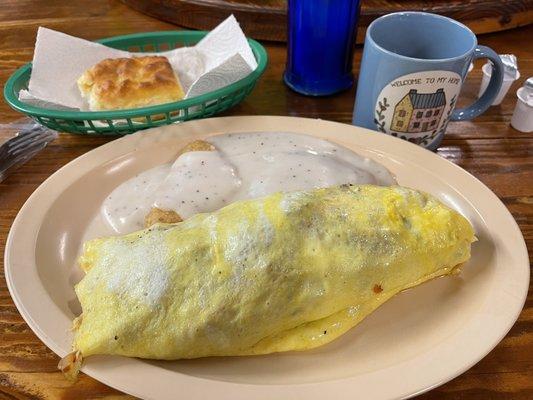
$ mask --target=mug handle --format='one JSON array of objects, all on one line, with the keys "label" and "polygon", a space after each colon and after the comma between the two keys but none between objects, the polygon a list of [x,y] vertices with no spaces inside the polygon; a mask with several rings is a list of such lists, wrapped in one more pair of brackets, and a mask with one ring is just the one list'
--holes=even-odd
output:
[{"label": "mug handle", "polygon": [[485,112],[492,103],[498,94],[502,85],[503,80],[504,68],[500,58],[493,50],[488,47],[479,45],[474,49],[473,59],[486,58],[492,62],[492,71],[489,83],[483,95],[469,107],[460,109],[455,109],[451,115],[450,119],[455,121],[470,120]]}]

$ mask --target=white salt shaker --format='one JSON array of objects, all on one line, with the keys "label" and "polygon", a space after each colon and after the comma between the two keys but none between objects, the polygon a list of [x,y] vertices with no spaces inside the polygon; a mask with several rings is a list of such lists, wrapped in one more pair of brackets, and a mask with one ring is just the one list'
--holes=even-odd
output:
[{"label": "white salt shaker", "polygon": [[[500,57],[504,66],[504,75],[502,85],[498,94],[491,105],[499,105],[507,93],[513,82],[520,78],[520,74],[517,67],[517,61],[516,56],[509,54],[502,54]],[[491,63],[488,62],[482,66],[483,77],[478,95],[478,99],[484,93],[490,80],[492,69]]]},{"label": "white salt shaker", "polygon": [[533,77],[531,77],[526,80],[523,87],[519,88],[517,92],[518,100],[513,113],[511,121],[512,127],[519,131],[528,133],[533,131]]}]

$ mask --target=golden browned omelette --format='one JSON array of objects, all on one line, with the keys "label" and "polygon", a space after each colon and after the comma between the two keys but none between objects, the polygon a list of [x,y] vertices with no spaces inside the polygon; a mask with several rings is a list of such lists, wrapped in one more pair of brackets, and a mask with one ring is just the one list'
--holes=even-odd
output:
[{"label": "golden browned omelette", "polygon": [[167,58],[160,56],[146,56],[140,57],[109,59],[103,60],[86,71],[77,81],[78,87],[82,95],[88,102],[90,111],[126,109],[162,104],[179,100],[185,96],[178,78],[174,72]]},{"label": "golden browned omelette", "polygon": [[103,354],[166,360],[197,358],[211,356],[235,356],[269,354],[274,352],[307,350],[329,343],[346,332],[399,292],[440,276],[449,275],[470,258],[471,245],[475,238],[473,228],[467,219],[429,194],[400,186],[347,185],[293,192],[278,192],[265,197],[235,202],[212,213],[199,213],[179,224],[159,225],[126,235],[95,239],[86,243],[79,264],[87,275],[74,287],[83,311],[74,322],[73,352],[58,365],[69,377],[74,378],[84,357]]}]

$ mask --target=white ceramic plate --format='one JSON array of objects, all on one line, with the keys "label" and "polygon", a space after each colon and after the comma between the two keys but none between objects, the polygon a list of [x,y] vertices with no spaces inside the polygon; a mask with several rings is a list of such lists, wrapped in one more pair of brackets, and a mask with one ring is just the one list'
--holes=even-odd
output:
[{"label": "white ceramic plate", "polygon": [[[432,193],[467,217],[474,225],[479,241],[473,245],[472,257],[460,276],[437,279],[398,295],[341,338],[328,345],[311,351],[252,357],[212,358],[184,361],[162,362],[106,356],[88,358],[82,371],[117,389],[148,399],[203,398],[232,399],[388,399],[409,397],[444,383],[466,370],[488,353],[505,335],[518,317],[528,290],[529,266],[525,244],[519,229],[507,209],[489,189],[468,173],[437,155],[404,141],[349,125],[310,119],[283,117],[232,117],[203,120],[146,131],[119,139],[98,148],[73,161],[55,173],[36,190],[19,213],[10,232],[5,253],[5,273],[10,292],[22,316],[43,342],[61,357],[69,353],[71,320],[80,310],[72,287],[81,276],[75,262],[82,241],[105,196],[116,186],[136,173],[173,159],[177,150],[191,140],[228,132],[279,131],[298,132],[323,137],[351,148],[382,163],[396,175],[400,184]],[[93,225],[91,235],[99,232]]]}]

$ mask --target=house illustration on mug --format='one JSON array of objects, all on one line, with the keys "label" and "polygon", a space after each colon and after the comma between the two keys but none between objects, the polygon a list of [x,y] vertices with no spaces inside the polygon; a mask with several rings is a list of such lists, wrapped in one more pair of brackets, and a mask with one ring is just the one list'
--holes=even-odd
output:
[{"label": "house illustration on mug", "polygon": [[418,93],[416,89],[412,89],[397,103],[395,107],[390,129],[399,132],[416,133],[430,131],[437,129],[446,105],[446,100],[444,91],[442,88],[433,93]]}]

